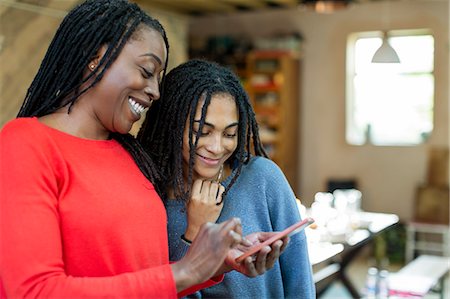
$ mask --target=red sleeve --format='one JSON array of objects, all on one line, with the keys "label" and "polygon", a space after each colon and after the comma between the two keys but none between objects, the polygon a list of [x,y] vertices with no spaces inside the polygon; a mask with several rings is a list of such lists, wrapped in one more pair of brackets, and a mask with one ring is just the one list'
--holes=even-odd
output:
[{"label": "red sleeve", "polygon": [[189,288],[179,293],[178,294],[178,298],[180,298],[196,292],[202,289],[207,288],[214,285],[219,283],[223,281],[224,276],[222,273],[222,275],[215,277],[214,277],[209,280],[202,283]]},{"label": "red sleeve", "polygon": [[134,272],[105,277],[73,277],[65,273],[58,208],[58,191],[60,187],[57,175],[58,165],[45,147],[39,141],[39,137],[30,129],[20,131],[4,128],[0,133],[0,248],[0,270],[1,284],[8,298],[29,298],[33,297],[48,298],[147,298],[151,297],[166,298],[176,298],[176,289],[170,265],[158,266]]}]

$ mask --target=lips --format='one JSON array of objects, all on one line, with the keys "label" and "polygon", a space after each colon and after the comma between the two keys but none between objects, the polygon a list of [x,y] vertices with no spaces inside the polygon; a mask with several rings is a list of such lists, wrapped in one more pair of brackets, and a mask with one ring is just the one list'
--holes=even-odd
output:
[{"label": "lips", "polygon": [[216,166],[220,163],[221,159],[215,159],[206,157],[199,154],[196,155],[200,158],[198,159],[202,160],[205,164],[212,166]]}]

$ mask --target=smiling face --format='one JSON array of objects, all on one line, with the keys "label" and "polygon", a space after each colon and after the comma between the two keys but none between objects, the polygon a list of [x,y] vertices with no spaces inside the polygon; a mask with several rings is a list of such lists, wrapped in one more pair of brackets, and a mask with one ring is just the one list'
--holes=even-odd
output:
[{"label": "smiling face", "polygon": [[[204,126],[199,138],[194,157],[194,164],[193,179],[213,180],[218,178],[217,177],[221,167],[224,163],[233,153],[237,147],[238,141],[238,120],[239,122],[237,107],[233,97],[228,94],[217,94],[212,96],[210,104],[207,109]],[[183,137],[183,158],[185,173],[187,173],[189,157],[189,119],[187,119]],[[199,125],[201,117],[201,111],[203,104],[201,100],[196,110],[193,127],[193,136],[199,129]]]},{"label": "smiling face", "polygon": [[[101,125],[106,132],[116,132],[124,134],[129,132],[134,122],[139,120],[144,109],[150,106],[153,100],[159,99],[159,82],[165,63],[167,55],[164,41],[160,33],[147,27],[139,27],[124,47],[118,57],[106,71],[104,76],[98,84],[92,88],[92,97],[90,103],[93,116]],[[100,56],[104,53],[104,49]]]}]

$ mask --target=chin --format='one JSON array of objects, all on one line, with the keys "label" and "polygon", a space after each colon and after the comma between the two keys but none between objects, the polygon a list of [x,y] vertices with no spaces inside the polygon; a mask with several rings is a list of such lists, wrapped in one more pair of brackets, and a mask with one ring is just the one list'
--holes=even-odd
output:
[{"label": "chin", "polygon": [[116,128],[115,133],[122,134],[120,135],[128,134],[130,132],[131,128],[131,127],[129,128]]},{"label": "chin", "polygon": [[198,178],[198,179],[205,180],[215,180],[217,176],[217,172],[209,171],[201,171],[196,173]]}]

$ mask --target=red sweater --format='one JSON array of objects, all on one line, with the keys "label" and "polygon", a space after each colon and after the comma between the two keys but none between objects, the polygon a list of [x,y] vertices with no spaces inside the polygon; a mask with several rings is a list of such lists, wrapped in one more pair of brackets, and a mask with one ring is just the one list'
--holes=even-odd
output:
[{"label": "red sweater", "polygon": [[[36,118],[24,118],[14,120],[5,125],[0,134],[1,161],[0,210],[0,230],[1,240],[0,263],[0,275],[4,290],[9,298],[24,297],[80,298],[93,297],[146,298],[153,297],[172,298],[177,296],[175,284],[168,259],[168,245],[166,225],[166,214],[161,200],[153,186],[143,175],[127,151],[116,140],[88,140],[69,135],[39,123]],[[211,285],[210,281],[200,287]]]}]

